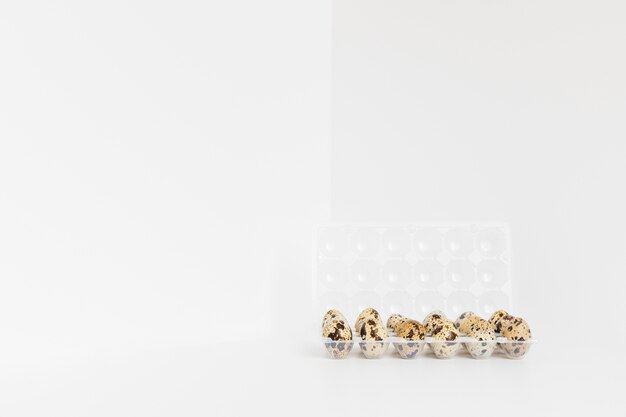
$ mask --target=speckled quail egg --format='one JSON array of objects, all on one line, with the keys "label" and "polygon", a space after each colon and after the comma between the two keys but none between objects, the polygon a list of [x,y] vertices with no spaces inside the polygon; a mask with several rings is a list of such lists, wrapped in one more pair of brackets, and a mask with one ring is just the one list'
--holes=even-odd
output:
[{"label": "speckled quail egg", "polygon": [[359,334],[362,340],[360,346],[366,358],[378,358],[384,354],[388,347],[388,343],[386,340],[388,336],[387,329],[380,319],[377,319],[372,316],[363,322],[360,327]]},{"label": "speckled quail egg", "polygon": [[331,319],[338,318],[342,320],[347,323],[348,322],[346,318],[340,311],[335,309],[331,309],[324,315],[322,323],[322,327],[324,327],[324,325],[327,321]]},{"label": "speckled quail egg", "polygon": [[400,356],[404,359],[414,358],[422,349],[425,343],[426,331],[422,324],[415,320],[409,320],[398,326],[397,336],[402,338],[406,341],[399,342],[395,342],[394,345]]},{"label": "speckled quail egg", "polygon": [[488,321],[493,325],[497,333],[501,333],[500,321],[503,317],[509,315],[509,313],[504,310],[498,310],[491,315]]},{"label": "speckled quail egg", "polygon": [[352,337],[352,332],[348,324],[342,319],[337,317],[328,320],[325,322],[322,333],[323,337],[331,339],[324,344],[332,357],[337,359],[344,358],[351,350],[353,346]]},{"label": "speckled quail egg", "polygon": [[396,335],[402,325],[407,322],[411,320],[411,319],[407,317],[403,317],[402,319],[398,321],[393,329]]},{"label": "speckled quail egg", "polygon": [[387,323],[387,328],[395,331],[397,326],[403,322],[404,322],[408,319],[407,318],[399,314],[392,314],[388,319],[386,325]]},{"label": "speckled quail egg", "polygon": [[423,323],[425,327],[428,334],[432,333],[434,327],[434,323],[442,321],[447,322],[449,322],[444,313],[438,310],[430,313],[425,318]]},{"label": "speckled quail egg", "polygon": [[373,319],[382,323],[379,312],[373,308],[369,307],[361,312],[357,318],[355,322],[355,332],[360,333],[361,326],[365,323],[366,320]]},{"label": "speckled quail egg", "polygon": [[473,358],[488,358],[494,352],[496,345],[496,334],[494,326],[486,320],[480,319],[467,326],[466,332],[467,336],[476,340],[476,342],[466,342],[465,347]]},{"label": "speckled quail egg", "polygon": [[463,313],[455,320],[454,324],[457,329],[459,329],[461,325],[464,320],[470,317],[475,316],[475,313],[471,312],[472,311],[468,311]]},{"label": "speckled quail egg", "polygon": [[436,318],[447,318],[444,312],[440,310],[435,310],[431,312],[425,317],[424,322],[425,322],[432,316],[439,316]]},{"label": "speckled quail egg", "polygon": [[530,328],[528,324],[523,318],[517,317],[513,317],[513,320],[502,321],[502,333],[505,338],[512,340],[516,340],[520,341],[529,340],[531,337],[531,333]]},{"label": "speckled quail egg", "polygon": [[436,322],[432,334],[432,341],[428,344],[438,359],[449,358],[455,355],[461,347],[461,344],[456,340],[459,336],[458,332],[453,323],[449,321]]},{"label": "speckled quail egg", "polygon": [[511,358],[520,358],[524,356],[530,348],[530,341],[532,337],[530,328],[528,324],[523,318],[516,317],[511,320],[502,321],[502,335],[508,340],[505,342],[501,342],[500,345],[507,356]]},{"label": "speckled quail egg", "polygon": [[510,314],[504,315],[506,316],[501,317],[498,323],[500,326],[500,333],[504,332],[504,328],[508,326],[509,324],[517,319],[518,318]]},{"label": "speckled quail egg", "polygon": [[476,323],[483,321],[481,317],[474,315],[463,320],[459,328],[458,327],[459,332],[463,334],[467,334],[469,331],[470,327]]}]

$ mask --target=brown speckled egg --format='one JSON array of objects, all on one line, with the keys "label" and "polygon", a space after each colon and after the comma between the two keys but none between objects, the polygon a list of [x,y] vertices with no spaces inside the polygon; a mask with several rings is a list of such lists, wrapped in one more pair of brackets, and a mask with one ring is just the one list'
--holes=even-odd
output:
[{"label": "brown speckled egg", "polygon": [[324,315],[322,323],[322,327],[324,327],[324,324],[329,320],[336,318],[338,318],[342,320],[347,323],[348,322],[346,318],[340,311],[335,309],[331,309]]},{"label": "brown speckled egg", "polygon": [[481,317],[474,315],[463,320],[458,330],[459,330],[460,333],[467,334],[469,331],[470,327],[476,323],[483,321]]},{"label": "brown speckled egg", "polygon": [[453,323],[449,321],[444,322],[436,322],[432,334],[432,341],[428,344],[436,357],[441,359],[445,358],[449,358],[455,355],[461,347],[461,343],[457,341],[459,334]]},{"label": "brown speckled egg", "polygon": [[333,358],[345,358],[352,348],[352,332],[348,324],[343,320],[339,318],[334,318],[327,321],[324,325],[322,333],[323,337],[331,339],[324,344]]},{"label": "brown speckled egg", "polygon": [[512,322],[518,318],[512,315],[508,314],[504,316],[499,319],[498,324],[500,327],[500,333],[504,332],[504,328],[508,326],[510,322]]},{"label": "brown speckled egg", "polygon": [[504,310],[498,310],[492,314],[488,321],[493,325],[497,333],[501,332],[500,324],[500,320],[505,316],[510,315]]},{"label": "brown speckled egg", "polygon": [[395,342],[394,345],[400,356],[404,359],[414,358],[423,348],[426,335],[426,331],[424,326],[416,320],[408,320],[398,327],[397,336],[402,338],[407,342]]},{"label": "brown speckled egg", "polygon": [[423,323],[425,327],[428,334],[431,334],[433,330],[434,326],[435,323],[441,321],[445,322],[449,322],[449,321],[446,317],[441,311],[437,310],[430,313],[426,316]]},{"label": "brown speckled egg", "polygon": [[471,312],[472,311],[468,311],[463,313],[455,320],[454,324],[457,329],[459,329],[461,325],[464,320],[470,317],[475,316],[475,313]]},{"label": "brown speckled egg", "polygon": [[530,347],[530,341],[532,337],[529,325],[523,318],[516,317],[511,320],[502,321],[502,334],[508,341],[500,343],[501,348],[502,348],[508,357],[515,358],[519,358],[525,355]]},{"label": "brown speckled egg", "polygon": [[365,357],[368,358],[377,358],[383,355],[388,347],[388,342],[386,341],[388,334],[385,326],[381,320],[376,320],[373,316],[364,321],[361,326],[359,332],[361,339],[360,346]]},{"label": "brown speckled egg", "polygon": [[482,319],[474,322],[469,325],[466,332],[467,336],[476,340],[476,342],[466,342],[465,347],[473,358],[487,358],[492,354],[496,346],[496,334],[494,326],[486,320]]},{"label": "brown speckled egg", "polygon": [[368,307],[360,313],[355,322],[355,332],[360,333],[361,326],[363,325],[366,320],[373,319],[382,323],[379,313],[374,308]]},{"label": "brown speckled egg", "polygon": [[424,322],[425,322],[430,318],[433,316],[435,316],[435,318],[447,318],[444,312],[440,310],[435,310],[431,312],[425,317]]},{"label": "brown speckled egg", "polygon": [[387,328],[396,331],[396,327],[403,322],[409,320],[405,317],[399,314],[393,314],[388,318],[387,323]]},{"label": "brown speckled egg", "polygon": [[515,317],[511,320],[503,321],[502,324],[502,335],[508,339],[513,340],[527,340],[531,339],[531,332],[528,323],[523,319],[519,317]]},{"label": "brown speckled egg", "polygon": [[397,334],[397,333],[402,325],[407,322],[411,320],[411,319],[407,317],[403,317],[402,319],[397,322],[393,330],[395,331],[393,332]]}]

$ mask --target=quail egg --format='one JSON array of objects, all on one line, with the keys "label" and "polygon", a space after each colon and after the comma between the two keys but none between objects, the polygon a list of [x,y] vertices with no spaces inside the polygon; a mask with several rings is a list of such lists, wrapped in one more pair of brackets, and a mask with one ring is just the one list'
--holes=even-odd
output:
[{"label": "quail egg", "polygon": [[405,340],[401,342],[395,342],[394,345],[400,356],[404,359],[414,358],[423,348],[426,335],[426,330],[422,324],[415,320],[408,320],[398,326],[397,336]]},{"label": "quail egg", "polygon": [[354,329],[355,328],[356,333],[360,333],[361,326],[365,323],[366,320],[374,319],[376,321],[381,322],[382,326],[382,321],[378,312],[374,308],[368,307],[360,313],[356,320]]},{"label": "quail egg", "polygon": [[396,331],[396,327],[403,322],[404,322],[408,319],[407,318],[399,314],[392,314],[388,319],[386,325],[387,323],[387,328]]},{"label": "quail egg", "polygon": [[488,321],[493,325],[497,333],[501,333],[500,320],[506,316],[510,314],[504,310],[498,310],[492,314]]},{"label": "quail egg", "polygon": [[466,333],[468,337],[477,340],[474,342],[466,342],[465,347],[473,358],[488,358],[494,352],[496,345],[496,334],[494,326],[486,320],[480,319],[467,325],[466,323]]},{"label": "quail egg", "polygon": [[500,327],[500,333],[504,332],[504,328],[508,326],[509,324],[517,319],[518,318],[510,314],[504,315],[506,316],[501,317],[498,323]]},{"label": "quail egg", "polygon": [[475,316],[475,313],[471,312],[472,311],[468,311],[463,313],[455,320],[454,324],[457,329],[459,329],[461,325],[464,320],[470,317]]},{"label": "quail egg", "polygon": [[470,327],[476,323],[483,321],[481,317],[474,315],[463,320],[459,328],[458,329],[460,333],[467,334],[469,331]]},{"label": "quail egg", "polygon": [[447,318],[444,312],[440,310],[435,310],[431,312],[425,317],[424,322],[430,318],[432,316],[439,316],[435,318]]},{"label": "quail egg", "polygon": [[445,322],[449,322],[444,313],[438,310],[430,313],[425,318],[423,323],[426,329],[427,333],[432,333],[434,327],[434,323],[442,321]]},{"label": "quail egg", "polygon": [[322,327],[324,327],[324,325],[327,321],[331,319],[338,318],[342,320],[347,323],[348,322],[344,315],[338,310],[334,309],[331,309],[324,315],[322,323]]},{"label": "quail egg", "polygon": [[330,341],[325,342],[325,346],[332,357],[337,359],[344,358],[351,350],[353,346],[352,337],[352,331],[345,321],[337,317],[327,320],[324,325],[322,333],[323,337],[330,339]]},{"label": "quail egg", "polygon": [[520,358],[524,356],[530,348],[530,341],[532,337],[530,328],[527,322],[523,319],[515,316],[512,320],[502,321],[502,335],[508,340],[500,343],[500,345],[507,356],[511,358]]},{"label": "quail egg", "polygon": [[362,322],[359,330],[359,334],[362,340],[360,346],[366,358],[377,358],[383,355],[388,347],[388,343],[386,340],[388,336],[387,329],[381,320],[372,317]]},{"label": "quail egg", "polygon": [[449,358],[455,355],[462,345],[457,340],[459,334],[453,323],[449,321],[441,321],[435,323],[435,326],[432,332],[432,341],[428,344],[437,358]]},{"label": "quail egg", "polygon": [[398,334],[396,333],[398,332],[400,327],[405,323],[411,320],[411,319],[407,317],[403,317],[401,320],[400,319],[394,328],[393,327],[394,333]]}]

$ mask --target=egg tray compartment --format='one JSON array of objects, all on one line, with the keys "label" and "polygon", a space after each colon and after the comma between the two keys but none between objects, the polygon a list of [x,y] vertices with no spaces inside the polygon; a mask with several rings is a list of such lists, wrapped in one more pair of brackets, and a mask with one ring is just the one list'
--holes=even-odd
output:
[{"label": "egg tray compartment", "polygon": [[369,305],[379,305],[381,314],[388,315],[402,311],[411,316],[424,315],[436,308],[443,308],[455,315],[469,310],[488,316],[497,308],[511,309],[511,270],[509,229],[505,223],[456,223],[440,225],[425,224],[373,225],[336,224],[321,226],[316,230],[313,248],[313,318],[314,322],[330,308],[336,308],[350,315],[356,315]]},{"label": "egg tray compartment", "polygon": [[[390,336],[381,341],[364,341],[358,338],[347,341],[334,341],[327,337],[321,339],[332,359],[342,359],[349,355],[355,344],[357,344],[366,358],[373,359],[382,357],[389,349],[389,345],[393,346],[399,358],[406,359],[413,359],[424,354],[427,349],[431,351],[436,359],[448,359],[458,356],[466,356],[476,359],[488,359],[494,354],[503,356],[509,359],[521,359],[525,357],[535,340],[518,341],[510,340],[498,334],[495,341],[488,342],[465,336],[461,336],[452,342],[440,341],[429,336],[423,341],[412,341],[396,336],[390,331]],[[433,348],[442,345],[453,346],[453,353],[449,355],[441,355]],[[474,347],[473,349],[468,349],[468,344]]]}]

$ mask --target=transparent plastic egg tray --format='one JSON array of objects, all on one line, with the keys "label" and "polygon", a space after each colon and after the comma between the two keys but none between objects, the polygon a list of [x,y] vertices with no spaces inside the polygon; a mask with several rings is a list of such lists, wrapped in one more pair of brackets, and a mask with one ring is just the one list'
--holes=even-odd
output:
[{"label": "transparent plastic egg tray", "polygon": [[355,317],[366,307],[375,306],[384,317],[397,312],[410,317],[422,317],[434,310],[443,310],[453,318],[465,311],[473,311],[488,318],[494,310],[512,308],[511,297],[512,288],[511,277],[510,235],[508,225],[501,223],[469,223],[465,224],[448,224],[360,225],[340,224],[319,226],[315,232],[313,251],[313,321],[318,328],[319,321],[328,309],[338,309],[349,317]]},{"label": "transparent plastic egg tray", "polygon": [[[451,342],[436,340],[429,336],[423,341],[410,341],[393,335],[382,341],[362,341],[357,336],[354,340],[344,341],[334,341],[328,338],[323,338],[323,342],[331,357],[335,359],[343,359],[350,355],[354,346],[358,345],[364,356],[369,359],[376,359],[388,354],[395,355],[403,359],[413,359],[419,356],[431,356],[441,359],[448,359],[458,356],[466,356],[476,359],[487,359],[493,356],[501,356],[510,359],[522,359],[528,352],[535,340],[518,341],[510,340],[503,337],[497,337],[496,341],[481,341],[468,337],[462,336]],[[448,349],[442,355],[440,347],[445,345]]]}]

